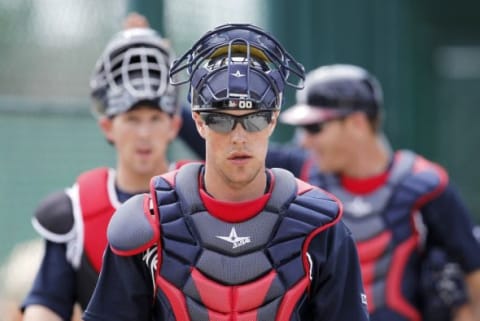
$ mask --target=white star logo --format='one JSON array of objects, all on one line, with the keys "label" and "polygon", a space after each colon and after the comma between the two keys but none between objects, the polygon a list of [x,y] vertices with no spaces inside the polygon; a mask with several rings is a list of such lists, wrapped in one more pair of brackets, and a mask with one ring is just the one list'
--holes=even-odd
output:
[{"label": "white star logo", "polygon": [[237,78],[245,77],[245,74],[243,74],[239,71],[241,70],[237,70],[236,72],[231,74],[233,76]]},{"label": "white star logo", "polygon": [[345,204],[345,209],[350,212],[350,213],[356,217],[363,217],[367,215],[372,213],[373,209],[372,205],[364,200],[363,198],[359,197],[355,197],[352,202],[348,203]]},{"label": "white star logo", "polygon": [[236,232],[235,227],[232,227],[229,236],[215,236],[220,239],[221,239],[230,243],[232,243],[232,249],[245,245],[251,242],[251,240],[249,236],[243,237],[239,237]]}]

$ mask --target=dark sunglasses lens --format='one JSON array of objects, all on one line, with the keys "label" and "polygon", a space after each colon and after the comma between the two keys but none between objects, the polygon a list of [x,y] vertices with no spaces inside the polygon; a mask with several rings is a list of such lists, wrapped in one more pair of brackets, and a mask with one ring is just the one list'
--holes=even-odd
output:
[{"label": "dark sunglasses lens", "polygon": [[230,132],[233,128],[234,122],[235,124],[235,119],[228,115],[219,113],[208,113],[206,114],[202,114],[202,117],[206,124],[208,126],[213,130],[217,132],[226,133]]},{"label": "dark sunglasses lens", "polygon": [[303,130],[310,134],[316,134],[320,132],[321,132],[322,128],[323,128],[322,124],[316,123],[315,124],[311,124],[302,126]]},{"label": "dark sunglasses lens", "polygon": [[272,116],[271,112],[260,112],[258,113],[250,114],[242,117],[243,125],[246,131],[251,132],[255,132],[260,131],[264,129],[270,124]]},{"label": "dark sunglasses lens", "polygon": [[222,133],[227,133],[231,131],[234,127],[237,122],[240,122],[245,130],[249,132],[255,132],[260,131],[266,128],[271,121],[272,117],[272,112],[259,112],[240,116],[235,116],[222,113],[201,113],[201,118],[205,121],[206,125],[210,127],[214,131]]}]

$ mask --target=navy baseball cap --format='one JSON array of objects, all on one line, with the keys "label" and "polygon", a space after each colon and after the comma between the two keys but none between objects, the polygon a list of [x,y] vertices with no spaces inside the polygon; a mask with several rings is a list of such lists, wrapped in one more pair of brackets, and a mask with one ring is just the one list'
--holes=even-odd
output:
[{"label": "navy baseball cap", "polygon": [[364,112],[371,118],[376,118],[382,105],[382,91],[378,82],[372,75],[362,68],[357,66],[336,64],[338,65],[334,65],[324,66],[316,69],[307,74],[304,89],[297,92],[297,104],[289,108],[280,115],[280,121],[287,124],[300,126],[324,122],[346,116],[354,112],[360,111]]}]

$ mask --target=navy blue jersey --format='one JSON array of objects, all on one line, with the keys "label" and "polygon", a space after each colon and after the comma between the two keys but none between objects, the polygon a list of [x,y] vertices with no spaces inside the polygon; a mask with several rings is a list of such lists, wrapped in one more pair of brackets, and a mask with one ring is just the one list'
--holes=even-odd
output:
[{"label": "navy blue jersey", "polygon": [[479,245],[473,234],[473,224],[471,216],[460,196],[456,188],[450,183],[445,190],[439,196],[428,203],[422,209],[424,222],[428,229],[427,247],[431,247],[436,248],[436,251],[443,250],[447,253],[450,261],[457,262],[465,273],[471,272],[480,268],[480,256],[475,253],[480,253]]},{"label": "navy blue jersey", "polygon": [[[22,304],[22,310],[31,305],[41,305],[47,307],[56,313],[64,320],[70,320],[72,315],[74,305],[76,301],[75,295],[76,283],[76,273],[71,264],[66,259],[65,253],[66,249],[65,244],[54,243],[46,240],[45,254],[34,282],[33,286]],[[62,279],[62,283],[57,281]]]}]

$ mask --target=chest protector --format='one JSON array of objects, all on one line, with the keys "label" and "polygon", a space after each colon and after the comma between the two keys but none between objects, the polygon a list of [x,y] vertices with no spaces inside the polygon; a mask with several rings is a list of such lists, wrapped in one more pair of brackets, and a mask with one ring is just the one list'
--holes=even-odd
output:
[{"label": "chest protector", "polygon": [[[115,193],[114,180],[115,175],[113,170],[106,168],[99,168],[84,173],[79,176],[75,185],[68,193],[72,202],[75,221],[75,227],[77,231],[76,243],[78,248],[72,260],[76,261],[77,269],[77,292],[78,300],[83,308],[85,309],[92,294],[101,268],[103,253],[107,244],[106,231],[109,221],[115,210],[120,204]],[[71,253],[73,249],[69,249]]]},{"label": "chest protector", "polygon": [[424,159],[408,151],[401,151],[396,153],[386,184],[367,195],[354,195],[341,186],[338,177],[331,175],[317,176],[315,183],[337,196],[344,205],[343,220],[351,230],[356,240],[361,264],[362,276],[368,300],[368,309],[372,320],[399,320],[420,321],[421,317],[417,308],[419,264],[422,241],[421,207],[441,193],[447,185],[448,179],[446,172],[439,166]]},{"label": "chest protector", "polygon": [[152,180],[152,196],[154,210],[160,225],[160,239],[157,250],[157,269],[155,279],[159,300],[168,306],[173,313],[175,320],[196,321],[250,321],[299,320],[299,308],[305,301],[310,283],[309,272],[310,266],[307,256],[310,239],[339,220],[340,212],[338,203],[322,191],[296,179],[289,172],[278,169],[271,170],[273,188],[266,206],[255,216],[244,221],[232,223],[219,219],[208,212],[199,194],[200,164],[190,164],[183,167],[173,176],[159,176]]}]

